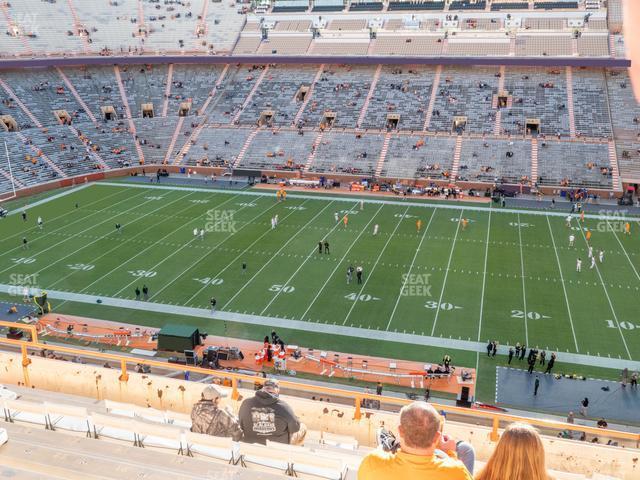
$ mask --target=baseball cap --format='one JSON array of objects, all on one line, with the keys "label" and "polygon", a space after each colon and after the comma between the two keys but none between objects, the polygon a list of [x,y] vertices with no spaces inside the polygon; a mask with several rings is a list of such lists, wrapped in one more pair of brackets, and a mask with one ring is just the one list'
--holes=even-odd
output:
[{"label": "baseball cap", "polygon": [[275,389],[279,388],[279,384],[278,380],[273,378],[268,378],[263,384],[263,389],[267,390],[271,389]]},{"label": "baseball cap", "polygon": [[202,392],[203,399],[208,400],[213,400],[217,398],[222,398],[227,397],[227,393],[219,387],[215,385],[207,385]]}]

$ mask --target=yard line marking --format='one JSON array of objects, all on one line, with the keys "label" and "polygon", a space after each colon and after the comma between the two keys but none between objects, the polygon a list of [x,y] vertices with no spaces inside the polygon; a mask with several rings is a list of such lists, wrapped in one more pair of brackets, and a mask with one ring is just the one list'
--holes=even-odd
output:
[{"label": "yard line marking", "polygon": [[[144,249],[121,265],[116,267],[109,273],[102,277],[103,278],[119,268],[126,265],[146,251],[152,248],[166,238],[172,235],[181,229],[186,227],[196,221],[201,221],[201,218],[195,218],[183,224],[182,224],[172,231]],[[153,271],[158,267],[198,239],[198,237],[194,237],[167,256],[147,270]],[[115,295],[116,296],[125,290],[137,281],[139,280],[135,278],[133,280],[118,291]],[[235,195],[225,201],[214,206],[215,209],[235,199],[238,195]],[[216,225],[225,219],[219,219],[214,225]],[[241,211],[248,206],[244,206],[237,211]],[[221,241],[214,248],[214,250],[223,242]],[[92,283],[96,283],[99,279]]]},{"label": "yard line marking", "polygon": [[[262,311],[259,315],[263,315],[266,311],[276,299],[285,287],[289,285],[289,284],[295,276],[302,268],[307,261],[313,256],[316,251],[316,247],[314,244],[314,247],[310,253],[305,259],[298,267],[282,287],[276,294],[272,299]],[[338,220],[328,233],[323,236],[323,240],[333,233],[336,228],[342,224]],[[353,209],[357,206],[359,202],[356,202],[349,210]]]},{"label": "yard line marking", "polygon": [[[98,210],[93,213],[79,219],[71,223],[47,232],[47,234],[52,233],[65,229],[72,225],[103,211],[103,210]],[[15,237],[24,237],[26,233],[33,231],[37,231],[38,229],[37,225],[26,230],[4,238],[2,242]],[[121,193],[120,190],[90,203],[86,206],[90,206],[94,204],[110,198]],[[47,225],[54,221],[76,212],[75,209],[71,211],[53,218],[51,220],[47,220]],[[17,249],[21,249],[21,245],[0,253],[0,257]],[[21,213],[23,209],[10,212],[16,214]],[[35,204],[29,206],[31,209]],[[115,205],[122,202],[117,202]]]},{"label": "yard line marking", "polygon": [[[481,336],[481,332],[484,308],[484,302],[486,281],[487,267],[489,246],[490,242],[489,243],[491,224],[491,216],[493,209],[490,207],[489,212],[487,234],[486,238],[485,247],[485,254],[483,272],[483,278],[482,285],[480,306],[479,321],[478,329],[477,342],[480,343]],[[476,352],[476,367],[475,372],[476,376],[475,381],[477,385],[478,380],[479,360],[479,352]]]},{"label": "yard line marking", "polygon": [[525,338],[526,345],[529,345],[528,333],[528,329],[527,314],[528,314],[526,297],[525,278],[524,261],[522,245],[521,227],[520,218],[519,212],[517,218],[518,224],[519,244],[520,256],[521,270],[522,288],[523,298],[524,316]]},{"label": "yard line marking", "polygon": [[[27,204],[10,211],[8,214],[8,216],[16,215],[30,209],[57,199],[77,192],[78,191],[85,189],[93,184],[86,183],[81,185],[77,186],[68,187],[68,189],[34,202],[35,203]],[[53,218],[56,219],[69,214],[67,213]],[[94,203],[101,200],[96,200]]]},{"label": "yard line marking", "polygon": [[[382,198],[366,198],[354,197],[367,204],[378,204],[430,208],[437,208],[447,210],[462,210],[487,213],[490,208],[470,205],[458,205],[445,203],[445,200],[427,201],[420,202],[408,200],[390,200]],[[217,188],[193,187],[185,187],[174,185],[155,185],[132,183],[102,181],[94,185],[113,186],[132,188],[150,188],[175,191],[180,190],[199,191],[205,193],[229,193],[229,190]],[[355,198],[348,195],[328,195],[320,194],[314,195],[291,192],[286,195],[293,199],[305,199],[338,202],[350,202]],[[565,218],[568,213],[557,211],[553,212],[548,211],[509,208],[494,209],[494,213],[501,214],[516,214],[520,213],[528,215],[558,217]],[[625,217],[600,214],[585,214],[585,218],[589,219],[604,220],[608,219],[622,221],[639,222],[638,217]],[[270,190],[263,192],[252,190],[237,191],[237,195],[252,196],[262,196],[273,197],[275,192]]]},{"label": "yard line marking", "polygon": [[[640,280],[640,276],[629,256],[626,249],[625,248],[614,229],[610,229],[610,230],[618,242],[623,251],[633,270],[637,278]],[[607,227],[609,227],[609,222],[607,219]]]},{"label": "yard line marking", "polygon": [[[94,264],[103,257],[120,248],[125,244],[132,241],[149,230],[157,226],[158,225],[154,223],[132,237],[125,240],[125,241],[106,251],[97,257],[92,258],[91,261]],[[135,223],[156,211],[167,207],[190,196],[196,192],[192,192],[182,196],[166,204],[164,204],[154,210],[132,222]],[[65,280],[70,276],[80,271],[81,270],[72,270],[70,273],[60,278],[53,283],[49,284],[48,288],[51,288],[57,284]],[[78,250],[74,251],[71,255],[73,255],[91,245],[105,238],[103,235],[92,242],[83,246]],[[65,257],[57,261],[53,264],[57,263],[68,257]],[[183,214],[183,211],[179,212]]]},{"label": "yard line marking", "polygon": [[[391,342],[475,352],[485,353],[485,344],[473,341],[424,336],[417,334],[403,333],[372,329],[346,326],[273,317],[265,317],[228,311],[216,311],[216,319],[253,326],[262,330],[268,325],[269,327],[295,330],[302,332],[313,332],[331,336],[339,335],[349,337],[374,340],[378,342]],[[107,297],[101,297],[103,306],[131,310],[147,316],[150,312],[183,316],[201,320],[210,318],[210,308],[197,308],[153,302],[138,301],[127,299]],[[640,362],[616,358],[591,355],[560,352],[559,361],[568,364],[575,364],[618,369],[627,368],[632,371],[640,370]],[[52,290],[47,290],[49,298],[90,305],[96,305],[96,294],[83,294]],[[0,293],[15,293],[15,285],[0,284]],[[499,346],[499,354],[506,354],[507,347]]]},{"label": "yard line marking", "polygon": [[[221,270],[214,275],[213,278],[219,278],[222,273],[223,273],[232,265],[242,256],[248,252],[258,242],[269,233],[274,230],[270,228],[257,238],[247,247],[242,251],[230,262]],[[204,285],[185,302],[185,305],[189,305],[197,295],[199,295],[208,285]],[[294,214],[297,210],[291,210],[288,214],[284,216],[282,220],[283,222],[290,216]],[[304,200],[299,206],[303,206],[308,200]],[[274,206],[278,204],[275,202]]]},{"label": "yard line marking", "polygon": [[221,308],[224,309],[252,282],[273,260],[286,246],[304,230],[321,214],[334,202],[330,202],[323,208],[313,217],[300,229],[284,244],[282,246],[274,255],[270,256],[269,260],[246,282],[226,304]]},{"label": "yard line marking", "polygon": [[[91,226],[56,243],[43,250],[41,250],[30,255],[32,257],[36,257],[56,247],[61,244],[66,242],[72,239],[79,237],[84,233],[115,218],[117,215],[113,215],[107,219],[100,222]],[[0,274],[5,272],[15,267],[15,265],[12,265],[2,270],[0,270]],[[120,215],[140,206],[139,204],[135,206],[126,210],[118,215]],[[72,222],[72,223],[64,227],[54,230],[52,233],[72,225],[78,222]],[[116,205],[125,201],[131,200],[131,197],[129,197],[113,205]],[[140,205],[144,205],[152,200],[148,200],[147,202],[144,202]],[[5,252],[5,254],[10,252],[14,250],[14,248]],[[104,236],[109,235],[105,234]]]},{"label": "yard line marking", "polygon": [[345,325],[347,321],[354,309],[368,282],[372,276],[381,258],[392,238],[402,222],[409,208],[408,205],[404,212],[400,217],[393,231],[387,240],[370,271],[358,294],[355,298],[342,324]]},{"label": "yard line marking", "polygon": [[409,268],[408,274],[406,276],[396,300],[394,307],[388,322],[386,328],[387,332],[394,317],[401,298],[403,292],[415,263],[415,261],[421,248],[427,232],[431,224],[437,208],[434,208],[431,216],[418,245]]},{"label": "yard line marking", "polygon": [[[217,249],[219,245],[214,248],[209,250],[208,252],[198,259],[167,283],[159,290],[149,298],[152,299],[178,280],[187,272],[195,267]],[[274,202],[270,207],[260,212],[240,228],[224,239],[221,243],[225,242],[231,238],[237,233],[247,226],[254,224],[254,221],[279,204]],[[209,285],[204,285],[194,296],[201,292],[201,291]],[[189,303],[193,297],[193,295],[185,304],[185,305]],[[270,228],[267,232],[272,231]],[[217,274],[216,276],[212,278],[217,278]],[[292,211],[289,215],[294,212]]]},{"label": "yard line marking", "polygon": [[[310,253],[289,278],[282,286],[282,287],[271,300],[267,305],[260,313],[262,316],[266,311],[278,297],[284,288],[289,285],[289,284],[295,276],[302,268],[311,257],[315,255],[316,249],[315,244]],[[337,221],[328,233],[323,236],[323,240],[326,240],[327,237],[333,233],[336,228],[341,225],[342,221]],[[356,202],[349,210],[356,208],[359,202]]]},{"label": "yard line marking", "polygon": [[367,231],[368,227],[384,206],[385,205],[381,205],[371,218],[352,243],[340,260],[339,260],[329,276],[327,278],[322,286],[314,298],[300,318],[300,320],[303,320],[322,293],[335,273],[347,256],[351,250],[355,245],[364,232]]},{"label": "yard line marking", "polygon": [[577,353],[579,353],[579,350],[573,322],[572,319],[572,315],[569,302],[563,275],[561,264],[559,259],[559,255],[557,250],[553,233],[550,222],[548,217],[546,218],[554,249],[558,267],[562,286],[563,290],[569,318],[572,332]]},{"label": "yard line marking", "polygon": [[[606,285],[604,281],[597,263],[596,264],[595,268],[598,275],[611,310],[615,322],[617,326],[624,346],[628,356],[631,361],[632,358],[625,339],[621,328],[616,314],[611,300],[607,290]],[[587,242],[585,234],[578,220],[576,220],[578,224],[578,228],[581,233],[586,245],[589,246],[589,243]]]},{"label": "yard line marking", "polygon": [[460,213],[457,223],[456,231],[453,239],[452,246],[449,257],[447,266],[445,271],[445,275],[437,308],[431,333],[432,337],[434,334],[440,311],[449,271],[460,227],[460,225],[464,208]]}]

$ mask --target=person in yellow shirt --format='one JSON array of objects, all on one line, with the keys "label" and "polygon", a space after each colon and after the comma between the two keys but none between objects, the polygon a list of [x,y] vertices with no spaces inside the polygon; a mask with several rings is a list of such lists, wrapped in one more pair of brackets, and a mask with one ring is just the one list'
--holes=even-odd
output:
[{"label": "person in yellow shirt", "polygon": [[468,223],[468,219],[464,218],[461,219],[462,229],[463,231],[466,230]]},{"label": "person in yellow shirt", "polygon": [[630,223],[628,222],[626,222],[624,226],[626,235],[630,235]]},{"label": "person in yellow shirt", "polygon": [[382,451],[378,449],[370,453],[363,459],[358,471],[358,480],[411,480],[415,479],[436,480],[472,480],[471,473],[463,463],[457,459],[456,450],[456,442],[442,433],[443,419],[433,406],[425,402],[415,402],[402,408],[400,412],[400,423],[398,430],[400,437],[400,446],[396,453]]},{"label": "person in yellow shirt", "polygon": [[343,223],[345,228],[347,228],[348,224],[348,215],[345,214],[343,218]]},{"label": "person in yellow shirt", "polygon": [[589,242],[591,238],[592,234],[590,230],[587,230],[586,235],[586,241]]},{"label": "person in yellow shirt", "polygon": [[416,227],[418,234],[421,230],[422,224],[422,222],[419,218],[416,222]]}]

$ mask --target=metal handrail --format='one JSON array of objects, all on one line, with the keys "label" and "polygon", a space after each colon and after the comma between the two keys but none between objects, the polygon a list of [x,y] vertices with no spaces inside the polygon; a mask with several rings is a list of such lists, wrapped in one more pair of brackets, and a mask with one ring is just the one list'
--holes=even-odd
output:
[{"label": "metal handrail", "polygon": [[[16,328],[29,331],[32,337],[27,340],[17,340],[0,337],[0,344],[10,345],[21,349],[26,386],[30,386],[28,375],[28,367],[31,361],[28,355],[28,348],[50,351],[120,363],[121,373],[119,380],[124,382],[128,381],[127,364],[139,364],[168,370],[185,371],[231,380],[232,392],[231,398],[236,401],[239,397],[238,386],[239,381],[262,383],[267,379],[251,375],[222,371],[187,365],[178,365],[156,360],[102,352],[89,351],[75,347],[42,343],[38,337],[37,326],[12,322],[0,321],[0,326]],[[480,420],[491,421],[492,429],[490,436],[492,441],[498,441],[501,422],[522,422],[538,427],[556,430],[566,430],[601,436],[604,434],[608,438],[635,442],[636,448],[640,448],[640,434],[567,423],[548,419],[530,418],[504,413],[432,403],[435,408],[446,412]],[[330,395],[352,399],[355,408],[354,420],[362,419],[362,400],[372,400],[398,406],[410,404],[414,400],[352,391],[300,382],[279,381],[281,387],[316,394]]]}]

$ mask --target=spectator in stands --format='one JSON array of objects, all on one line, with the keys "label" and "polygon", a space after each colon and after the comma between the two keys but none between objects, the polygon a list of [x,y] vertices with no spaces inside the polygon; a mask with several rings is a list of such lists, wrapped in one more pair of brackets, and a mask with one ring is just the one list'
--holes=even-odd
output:
[{"label": "spectator in stands", "polygon": [[240,425],[244,433],[244,441],[248,443],[255,443],[266,444],[266,440],[289,444],[301,444],[306,434],[306,426],[298,420],[291,407],[279,398],[279,382],[275,379],[269,379],[264,382],[262,389],[258,390],[253,398],[249,398],[243,401],[239,411]]},{"label": "spectator in stands", "polygon": [[508,479],[549,480],[546,468],[544,447],[536,430],[531,425],[515,423],[507,427],[500,439],[492,455],[483,469],[474,479],[479,480],[504,480]]},{"label": "spectator in stands", "polygon": [[469,448],[466,454],[474,459],[475,455],[471,446],[466,444],[456,445],[455,441],[442,433],[443,419],[433,406],[425,402],[415,402],[402,408],[398,430],[400,437],[399,445],[381,445],[385,451],[378,449],[370,453],[363,459],[358,472],[358,480],[418,479],[439,480],[472,480],[468,469],[463,462],[457,459],[457,447],[464,445]]},{"label": "spectator in stands", "polygon": [[202,399],[195,404],[191,413],[192,424],[191,431],[195,433],[199,433],[222,437],[230,437],[235,441],[240,441],[243,435],[238,419],[228,409],[220,407],[220,399],[227,396],[226,392],[216,385],[208,385],[202,392]]}]

